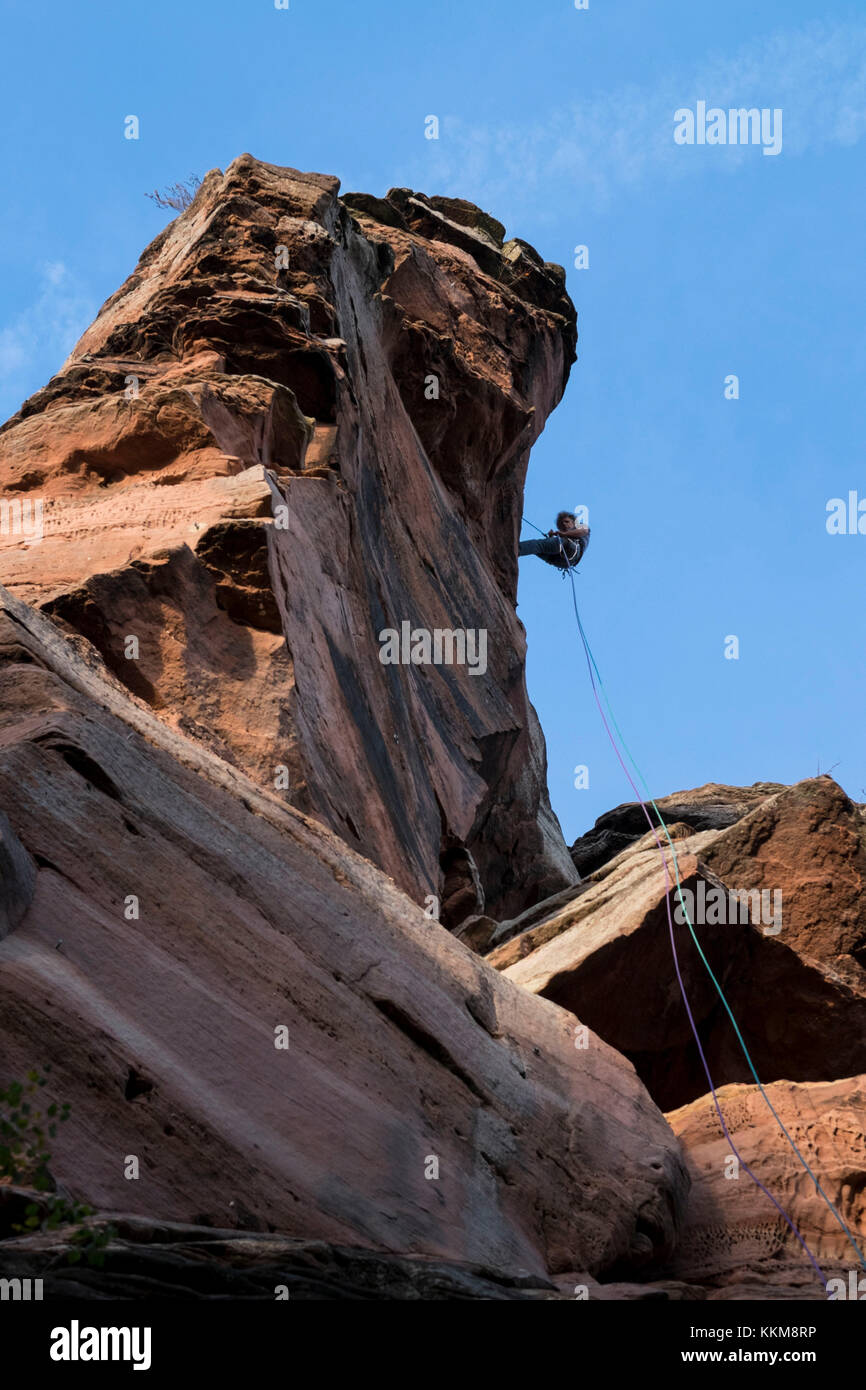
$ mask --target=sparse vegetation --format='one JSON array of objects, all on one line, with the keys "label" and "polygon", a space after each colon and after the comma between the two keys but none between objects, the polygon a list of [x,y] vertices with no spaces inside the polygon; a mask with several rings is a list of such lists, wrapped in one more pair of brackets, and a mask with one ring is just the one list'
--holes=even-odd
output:
[{"label": "sparse vegetation", "polygon": [[41,1192],[50,1192],[54,1185],[48,1167],[50,1156],[45,1143],[56,1136],[58,1124],[67,1121],[70,1106],[51,1103],[44,1112],[33,1103],[39,1092],[47,1083],[47,1078],[34,1070],[29,1072],[25,1082],[12,1082],[0,1091],[0,1181],[30,1186]]},{"label": "sparse vegetation", "polygon": [[162,191],[156,190],[145,195],[153,201],[161,208],[182,211],[190,206],[202,182],[201,178],[195,175],[190,175],[186,181],[169,186]]},{"label": "sparse vegetation", "polygon": [[52,1102],[43,1111],[36,1102],[39,1090],[47,1085],[48,1078],[32,1069],[24,1082],[12,1082],[0,1090],[0,1185],[19,1184],[49,1195],[26,1206],[24,1223],[13,1227],[16,1232],[24,1234],[54,1230],[67,1225],[73,1226],[67,1258],[69,1264],[85,1260],[91,1266],[102,1267],[105,1259],[104,1248],[117,1232],[111,1224],[98,1230],[86,1222],[94,1210],[85,1204],[67,1199],[54,1191],[55,1185],[49,1169],[50,1157],[47,1141],[56,1137],[57,1125],[69,1119],[70,1107]]}]

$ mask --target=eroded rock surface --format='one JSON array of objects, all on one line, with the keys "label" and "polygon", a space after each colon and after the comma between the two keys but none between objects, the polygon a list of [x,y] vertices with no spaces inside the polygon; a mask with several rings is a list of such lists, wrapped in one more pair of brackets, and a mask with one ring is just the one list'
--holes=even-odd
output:
[{"label": "eroded rock surface", "polygon": [[[755,1087],[721,1087],[719,1101],[731,1138],[755,1174],[788,1213],[827,1278],[844,1278],[847,1287],[850,1269],[864,1276],[857,1254],[827,1202],[861,1244],[866,1225],[866,1078],[859,1076],[822,1084],[799,1085],[780,1081],[767,1087],[768,1097],[792,1139],[819,1180],[824,1197],[815,1188]],[[731,1163],[731,1146],[722,1132],[712,1100],[707,1095],[667,1116],[682,1141],[693,1183],[687,1225],[669,1270],[670,1276],[690,1283],[704,1283],[716,1298],[779,1297],[822,1298],[827,1296],[792,1230],[748,1176]]]},{"label": "eroded rock surface", "polygon": [[779,897],[781,917],[780,940],[803,955],[820,960],[866,993],[866,808],[854,803],[828,775],[801,782],[766,800],[703,850],[706,862],[727,884]]},{"label": "eroded rock surface", "polygon": [[[517,912],[577,878],[546,795],[544,743],[524,687],[525,634],[514,610],[522,488],[530,449],[563,391],[575,353],[576,323],[563,272],[471,204],[394,189],[387,199],[338,194],[339,180],[261,163],[246,155],[207,176],[191,207],[155,239],[57,374],[0,432],[0,488],[14,500],[45,505],[42,543],[5,535],[0,550],[0,580],[90,639],[119,679],[179,728],[330,826],[419,900],[445,894],[446,854],[462,848],[477,877],[482,901],[452,892],[451,926],[479,907],[501,916]],[[412,629],[487,632],[485,667],[381,664],[379,633],[408,622]]]},{"label": "eroded rock surface", "polygon": [[[203,1299],[321,1301],[551,1301],[564,1297],[548,1278],[516,1269],[505,1269],[394,1254],[386,1251],[233,1228],[220,1229],[124,1215],[90,1217],[89,1229],[106,1237],[100,1266],[68,1262],[74,1231],[70,1228],[30,1235],[11,1235],[0,1243],[0,1274],[9,1279],[42,1280],[44,1299],[129,1299],[138,1302],[171,1297],[173,1301]],[[0,1187],[0,1224],[6,1211],[20,1224],[25,1206],[40,1198],[37,1192],[15,1191],[16,1203],[4,1200],[5,1190]]]},{"label": "eroded rock surface", "polygon": [[[578,1052],[571,1015],[515,986],[477,958],[339,838],[162,721],[111,677],[88,644],[64,637],[45,616],[5,594],[0,619],[0,804],[7,806],[19,884],[30,905],[0,942],[0,1039],[5,1075],[18,1078],[50,1061],[52,1096],[72,1105],[53,1145],[52,1170],[58,1183],[101,1210],[264,1231],[413,1255],[429,1255],[537,1275],[578,1266],[596,1274],[616,1264],[635,1272],[673,1251],[687,1186],[676,1140],[627,1061],[598,1038]],[[130,1154],[141,1166],[137,1182],[123,1176]]]},{"label": "eroded rock surface", "polygon": [[[725,828],[734,824],[767,799],[784,789],[781,784],[761,783],[745,788],[710,783],[691,791],[673,793],[658,799],[657,804],[667,824],[678,823],[689,827],[693,832]],[[588,876],[647,833],[647,822],[644,810],[638,802],[629,802],[604,813],[597,819],[593,828],[574,842],[571,848],[572,860],[582,876]]]},{"label": "eroded rock surface", "polygon": [[[866,821],[833,780],[819,777],[770,794],[725,829],[694,832],[684,821],[670,824],[683,890],[693,895],[691,913],[697,939],[737,1021],[761,1080],[827,1081],[861,1073],[866,1067],[866,977],[863,968]],[[678,901],[672,853],[665,847],[670,893],[654,839],[649,831],[580,884],[493,931],[488,959],[520,984],[568,1008],[632,1060],[657,1102],[667,1111],[707,1092],[708,1080],[689,1025],[675,971],[668,914],[669,899],[680,969],[714,1084],[748,1082],[753,1076],[733,1027],[684,920],[677,924]],[[704,894],[704,921],[696,913],[699,892]],[[689,797],[678,793],[675,804],[684,810]]]},{"label": "eroded rock surface", "polygon": [[[206,178],[192,205],[154,241],[55,377],[0,430],[0,489],[44,524],[0,536],[0,720],[0,1081],[52,1064],[50,1087],[72,1110],[51,1148],[56,1183],[118,1226],[103,1271],[61,1269],[71,1233],[11,1236],[4,1222],[22,1195],[0,1190],[0,1269],[84,1295],[269,1297],[285,1281],[293,1297],[563,1299],[583,1282],[594,1299],[812,1298],[824,1293],[763,1195],[723,1173],[726,1150],[675,979],[661,863],[639,806],[616,807],[568,852],[546,797],[544,743],[524,687],[524,632],[515,614],[516,546],[528,452],[565,388],[577,330],[562,272],[472,204],[395,188],[383,199],[244,156]],[[686,892],[751,893],[744,916],[696,920],[696,930],[775,1105],[853,1230],[864,1235],[863,1074],[866,1070],[865,814],[827,777],[790,787],[709,785],[661,799]],[[830,1274],[851,1263],[851,1251],[748,1084],[752,1074],[684,923],[673,934],[713,1080],[741,1155],[793,1213]],[[381,635],[409,630],[485,633],[482,661],[384,665]],[[761,900],[780,894],[779,920],[769,931]]]}]

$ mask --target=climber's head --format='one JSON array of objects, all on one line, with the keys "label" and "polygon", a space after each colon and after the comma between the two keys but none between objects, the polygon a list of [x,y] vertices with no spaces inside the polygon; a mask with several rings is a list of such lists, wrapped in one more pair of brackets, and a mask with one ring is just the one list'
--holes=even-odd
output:
[{"label": "climber's head", "polygon": [[576,519],[574,514],[562,511],[558,514],[556,520],[556,526],[558,530],[573,529],[576,524]]}]

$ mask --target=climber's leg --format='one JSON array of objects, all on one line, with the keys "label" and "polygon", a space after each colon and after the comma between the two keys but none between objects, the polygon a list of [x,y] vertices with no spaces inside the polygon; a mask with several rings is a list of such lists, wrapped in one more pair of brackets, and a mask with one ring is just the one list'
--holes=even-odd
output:
[{"label": "climber's leg", "polygon": [[555,558],[561,554],[561,545],[559,539],[555,538],[544,538],[532,539],[519,542],[518,556],[533,555],[543,558]]}]

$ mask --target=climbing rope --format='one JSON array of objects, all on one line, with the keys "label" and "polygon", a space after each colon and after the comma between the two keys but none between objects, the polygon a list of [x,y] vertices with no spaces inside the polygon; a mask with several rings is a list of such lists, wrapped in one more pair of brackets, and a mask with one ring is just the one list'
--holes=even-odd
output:
[{"label": "climbing rope", "polygon": [[[677,892],[682,912],[701,960],[733,1025],[739,1044],[762,1097],[794,1153],[815,1185],[816,1191],[822,1198],[850,1242],[864,1268],[866,1260],[849,1228],[826,1193],[779,1116],[757,1074],[743,1036],[721,987],[704,953],[693,927],[683,896],[676,851],[663,817],[654,799],[650,796],[647,783],[627,745],[614,715],[580,618],[572,569],[568,566],[564,571],[571,582],[573,606],[595,700],[608,738],[643,811],[662,859],[666,886],[666,903],[670,938],[675,970],[684,1005],[722,1130],[735,1156],[748,1175],[775,1206],[801,1245],[826,1289],[827,1281],[797,1227],[773,1195],[750,1169],[738,1152],[725,1122],[693,1015],[681,972],[674,931],[670,901],[671,887],[667,858],[645,801],[626,767],[599,698],[600,688],[613,725],[628,759],[644,788],[669,845],[675,872]],[[545,534],[524,516],[524,521],[540,534]]]}]

